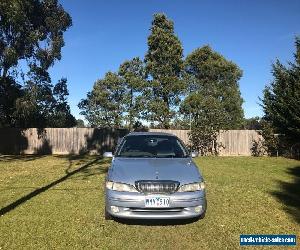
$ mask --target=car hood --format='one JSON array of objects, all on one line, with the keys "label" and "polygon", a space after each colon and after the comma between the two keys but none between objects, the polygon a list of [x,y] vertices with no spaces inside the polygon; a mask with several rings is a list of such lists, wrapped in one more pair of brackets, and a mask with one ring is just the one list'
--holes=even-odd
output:
[{"label": "car hood", "polygon": [[182,184],[197,182],[203,179],[198,169],[190,158],[123,158],[118,157],[113,159],[111,167],[108,173],[108,179],[116,182],[120,182],[129,184],[134,185],[136,180],[169,180],[178,181]]}]

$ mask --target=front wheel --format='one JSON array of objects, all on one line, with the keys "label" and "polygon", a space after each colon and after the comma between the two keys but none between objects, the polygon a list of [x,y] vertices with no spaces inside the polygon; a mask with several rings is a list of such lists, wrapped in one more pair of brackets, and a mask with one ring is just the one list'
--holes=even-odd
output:
[{"label": "front wheel", "polygon": [[105,210],[105,220],[112,220],[113,219],[111,215],[108,213],[106,207]]},{"label": "front wheel", "polygon": [[204,219],[205,217],[205,216],[207,209],[207,200],[205,200],[205,210],[199,217],[199,219]]},{"label": "front wheel", "polygon": [[199,219],[204,219],[205,217],[206,212],[202,213],[199,217]]}]

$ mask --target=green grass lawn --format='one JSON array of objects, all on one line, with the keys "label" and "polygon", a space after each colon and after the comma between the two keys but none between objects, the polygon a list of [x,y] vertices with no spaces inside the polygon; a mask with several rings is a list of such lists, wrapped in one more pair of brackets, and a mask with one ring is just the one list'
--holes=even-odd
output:
[{"label": "green grass lawn", "polygon": [[93,157],[72,157],[62,156],[28,157],[0,156],[0,208],[2,214],[0,218],[0,249],[76,249],[87,248],[110,249],[239,249],[239,234],[299,234],[300,230],[300,162],[282,158],[224,157],[202,157],[195,160],[202,171],[207,183],[208,210],[205,219],[195,222],[186,224],[162,225],[126,224],[114,221],[104,221],[104,180],[109,162]]}]

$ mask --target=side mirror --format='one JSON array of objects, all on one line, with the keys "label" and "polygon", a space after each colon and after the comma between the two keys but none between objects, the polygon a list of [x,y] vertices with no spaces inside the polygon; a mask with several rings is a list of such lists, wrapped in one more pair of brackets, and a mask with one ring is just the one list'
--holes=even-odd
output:
[{"label": "side mirror", "polygon": [[103,155],[104,158],[112,158],[113,157],[113,153],[111,152],[105,152]]},{"label": "side mirror", "polygon": [[198,153],[194,151],[192,152],[191,153],[191,157],[193,158],[197,157]]}]

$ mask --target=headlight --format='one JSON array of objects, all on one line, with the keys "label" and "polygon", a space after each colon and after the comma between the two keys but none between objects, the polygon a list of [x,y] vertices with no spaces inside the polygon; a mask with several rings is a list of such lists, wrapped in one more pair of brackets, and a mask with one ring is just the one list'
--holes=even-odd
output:
[{"label": "headlight", "polygon": [[106,188],[111,190],[123,192],[138,192],[134,187],[134,186],[127,184],[115,182],[109,181],[107,181],[106,184]]},{"label": "headlight", "polygon": [[204,182],[200,182],[198,183],[194,183],[183,185],[179,187],[178,192],[187,192],[200,191],[205,189],[205,184]]}]

